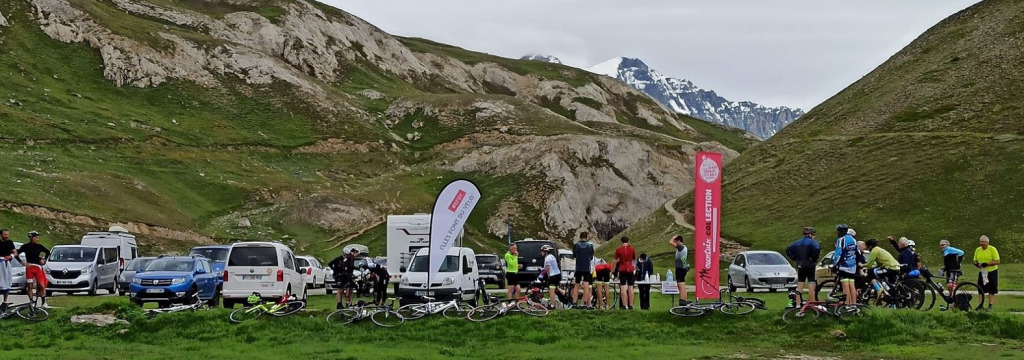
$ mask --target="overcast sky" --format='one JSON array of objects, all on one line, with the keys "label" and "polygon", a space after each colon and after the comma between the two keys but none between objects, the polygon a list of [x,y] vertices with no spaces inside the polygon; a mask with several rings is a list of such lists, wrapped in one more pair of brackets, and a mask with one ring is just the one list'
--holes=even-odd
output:
[{"label": "overcast sky", "polygon": [[864,0],[850,1],[828,0],[549,0],[321,0],[362,18],[392,34],[424,38],[501,56],[517,58],[528,53],[553,54],[569,65],[584,68],[618,56],[639,58],[664,75],[688,79],[733,101],[747,100],[771,106],[786,105],[810,109],[869,72],[934,24],[979,0]]}]

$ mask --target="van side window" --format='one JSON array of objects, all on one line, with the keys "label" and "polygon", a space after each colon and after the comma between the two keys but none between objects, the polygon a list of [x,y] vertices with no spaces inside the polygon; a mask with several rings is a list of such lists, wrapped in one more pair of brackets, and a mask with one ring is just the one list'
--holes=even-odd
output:
[{"label": "van side window", "polygon": [[292,255],[283,249],[279,251],[284,262],[284,267],[291,270],[295,270],[294,263],[294,259],[290,256]]},{"label": "van side window", "polygon": [[117,252],[115,248],[104,248],[103,254],[105,255],[104,263],[107,264],[115,263],[118,261],[117,258]]},{"label": "van side window", "polygon": [[131,253],[132,259],[137,258],[138,256],[137,252],[137,248],[136,247],[132,247],[131,249]]}]

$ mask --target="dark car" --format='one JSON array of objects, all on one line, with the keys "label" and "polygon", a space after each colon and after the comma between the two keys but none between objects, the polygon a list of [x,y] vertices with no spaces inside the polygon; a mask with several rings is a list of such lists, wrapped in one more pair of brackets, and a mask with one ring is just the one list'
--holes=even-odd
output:
[{"label": "dark car", "polygon": [[494,284],[501,288],[505,287],[504,265],[497,255],[489,254],[480,254],[476,256],[477,262],[477,266],[479,270],[480,278],[484,280],[486,284]]},{"label": "dark car", "polygon": [[525,286],[538,277],[544,267],[543,262],[543,257],[540,250],[543,245],[548,245],[557,249],[557,244],[549,240],[539,240],[528,239],[515,242],[519,251],[518,262],[521,267],[518,272],[518,283]]}]

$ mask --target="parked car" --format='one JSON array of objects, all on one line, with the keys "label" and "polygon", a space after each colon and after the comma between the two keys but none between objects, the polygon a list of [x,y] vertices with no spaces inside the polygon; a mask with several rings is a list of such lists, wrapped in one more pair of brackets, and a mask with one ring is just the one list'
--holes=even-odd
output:
[{"label": "parked car", "polygon": [[210,306],[216,306],[221,292],[219,276],[214,273],[208,259],[201,256],[160,256],[149,263],[142,272],[135,275],[130,286],[130,297],[132,302],[140,306],[147,302],[158,302],[160,307],[168,307],[173,303],[190,304],[193,300],[193,295],[198,295],[200,300],[207,301]]},{"label": "parked car", "polygon": [[105,247],[114,247],[117,249],[118,269],[124,269],[128,262],[132,260],[138,256],[138,249],[136,237],[128,232],[126,229],[120,226],[112,226],[105,232],[88,232],[81,240],[81,245]]},{"label": "parked car", "polygon": [[208,246],[201,246],[195,247],[190,250],[189,255],[200,255],[206,257],[210,262],[213,272],[218,275],[222,276],[228,257],[231,246],[229,245],[212,245]]},{"label": "parked car", "polygon": [[557,244],[552,241],[546,240],[525,239],[525,240],[515,242],[519,253],[518,257],[519,263],[522,267],[518,273],[518,281],[520,285],[526,286],[533,280],[537,278],[544,267],[540,249],[542,246],[547,245],[557,248]]},{"label": "parked car", "polygon": [[22,264],[25,260],[23,253],[18,255],[22,262],[14,261],[11,262],[12,272],[12,277],[11,292],[17,294],[23,294],[27,293],[26,282],[26,268]]},{"label": "parked car", "polygon": [[756,289],[768,289],[772,292],[782,289],[796,290],[797,272],[780,253],[772,251],[746,251],[737,255],[733,262],[729,267],[727,284],[732,291],[739,287],[745,288],[748,292],[752,292]]},{"label": "parked car", "polygon": [[240,242],[232,245],[228,255],[228,259],[223,276],[223,295],[224,307],[233,308],[235,304],[245,304],[247,298],[255,292],[260,294],[265,300],[278,300],[287,294],[295,295],[299,299],[305,301],[307,297],[306,284],[302,275],[298,271],[297,263],[291,249],[286,245],[276,242]]},{"label": "parked car", "polygon": [[157,257],[139,257],[130,261],[119,276],[119,295],[124,296],[130,289],[130,284],[137,273],[143,271],[148,264],[153,261]]},{"label": "parked car", "polygon": [[118,255],[118,249],[114,247],[105,247],[74,245],[59,245],[53,247],[44,269],[47,273],[48,286],[47,291],[48,297],[57,291],[72,294],[79,292],[86,292],[90,295],[96,295],[98,289],[106,289],[111,294],[118,293],[118,277],[120,266]]},{"label": "parked car", "polygon": [[476,254],[477,265],[480,274],[480,278],[484,280],[486,284],[494,284],[501,288],[505,288],[505,281],[504,266],[498,256],[491,254]]},{"label": "parked car", "polygon": [[456,299],[467,302],[474,302],[479,288],[479,270],[476,265],[476,258],[473,250],[465,247],[450,247],[435,277],[428,288],[427,284],[429,253],[429,249],[425,248],[419,250],[402,276],[402,281],[397,294],[401,304],[421,302],[423,296],[429,296],[441,301]]},{"label": "parked car", "polygon": [[319,260],[311,256],[298,256],[296,259],[299,272],[305,274],[305,280],[308,288],[326,287],[328,274],[326,269],[319,261]]}]

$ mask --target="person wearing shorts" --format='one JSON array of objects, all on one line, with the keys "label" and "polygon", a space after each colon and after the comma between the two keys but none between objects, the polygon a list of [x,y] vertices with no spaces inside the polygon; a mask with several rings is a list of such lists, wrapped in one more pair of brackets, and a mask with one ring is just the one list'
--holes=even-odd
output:
[{"label": "person wearing shorts", "polygon": [[519,283],[518,270],[519,270],[517,245],[512,244],[508,246],[508,252],[504,255],[506,266],[505,280],[507,284],[507,299],[514,299],[522,291]]},{"label": "person wearing shorts", "polygon": [[544,267],[543,271],[545,283],[547,284],[549,291],[549,296],[548,305],[549,309],[553,309],[554,305],[557,300],[556,292],[558,284],[561,282],[561,272],[558,266],[558,261],[554,254],[554,248],[548,245],[544,245],[541,249],[542,254],[544,257]]},{"label": "person wearing shorts", "polygon": [[595,267],[595,279],[596,289],[597,307],[601,309],[609,309],[610,307],[609,301],[611,300],[611,295],[609,285],[611,280],[612,266],[606,263],[601,259]]},{"label": "person wearing shorts", "polygon": [[859,247],[848,226],[844,224],[841,224],[836,227],[837,233],[837,237],[834,255],[833,256],[833,270],[837,272],[839,276],[839,282],[846,297],[845,304],[852,305],[856,302],[857,296],[857,289],[855,285],[858,262]]},{"label": "person wearing shorts", "polygon": [[26,260],[23,264],[26,268],[26,285],[29,301],[35,303],[34,295],[37,293],[42,302],[41,307],[47,307],[46,298],[46,288],[48,284],[45,272],[43,268],[50,253],[48,249],[39,243],[39,233],[35,231],[28,232],[29,243],[24,244],[18,251],[19,254],[24,254]]},{"label": "person wearing shorts", "polygon": [[353,279],[353,273],[355,269],[355,256],[358,255],[358,249],[352,248],[349,254],[344,254],[332,260],[328,265],[332,270],[336,284],[336,299],[337,301],[336,308],[341,310],[344,306],[342,300],[342,296],[345,292],[347,304],[352,305],[352,293],[355,286]]},{"label": "person wearing shorts", "polygon": [[999,253],[995,247],[990,245],[990,239],[984,235],[979,238],[979,246],[975,251],[973,260],[973,264],[979,269],[978,283],[988,296],[988,309],[991,310],[994,304],[995,296],[998,292],[998,266],[1000,263]]},{"label": "person wearing shorts", "polygon": [[634,262],[636,258],[636,254],[635,250],[629,243],[629,238],[624,236],[621,239],[622,244],[615,252],[615,259],[618,265],[619,281],[621,293],[621,302],[620,306],[628,310],[632,310],[634,306],[635,295],[633,289],[635,282],[634,274],[635,270]]},{"label": "person wearing shorts", "polygon": [[688,304],[688,298],[685,280],[688,272],[690,268],[687,262],[688,250],[684,243],[682,235],[676,235],[671,239],[669,244],[675,249],[675,273],[678,291],[680,295],[679,304],[681,306]]},{"label": "person wearing shorts", "polygon": [[594,247],[588,240],[588,235],[585,231],[579,234],[580,241],[573,246],[573,255],[575,259],[573,297],[573,303],[579,303],[580,287],[582,287],[582,293],[583,297],[582,306],[584,309],[591,308],[591,290],[590,285],[593,281],[591,270],[594,256]]},{"label": "person wearing shorts", "polygon": [[816,277],[815,270],[820,254],[820,246],[816,240],[816,229],[807,226],[803,230],[803,238],[794,242],[786,249],[786,253],[789,258],[797,264],[797,283],[796,301],[791,301],[790,307],[795,307],[803,304],[803,291],[806,283],[812,301],[816,301]]},{"label": "person wearing shorts", "polygon": [[2,294],[3,301],[0,305],[0,313],[6,312],[8,305],[8,297],[13,284],[13,276],[11,263],[17,256],[15,245],[10,238],[10,233],[6,228],[0,231],[0,294]]}]

